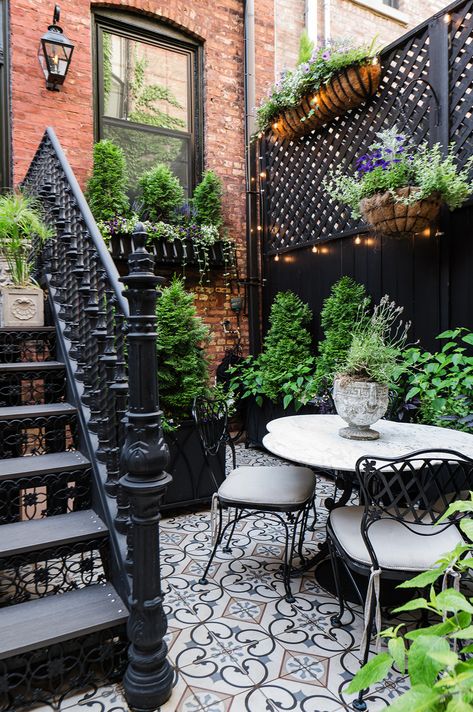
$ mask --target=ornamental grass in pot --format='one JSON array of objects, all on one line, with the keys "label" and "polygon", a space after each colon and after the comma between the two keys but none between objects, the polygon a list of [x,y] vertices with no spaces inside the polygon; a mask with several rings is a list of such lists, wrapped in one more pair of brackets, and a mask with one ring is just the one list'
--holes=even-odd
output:
[{"label": "ornamental grass in pot", "polygon": [[368,306],[365,302],[360,309],[353,329],[351,343],[344,362],[339,365],[334,381],[333,398],[337,412],[349,427],[342,428],[339,433],[343,438],[359,440],[371,440],[379,438],[379,432],[369,427],[385,415],[388,407],[389,390],[408,368],[407,363],[402,358],[410,322],[404,323],[400,318],[404,308],[397,306],[386,294],[374,308],[372,314],[368,315]]},{"label": "ornamental grass in pot", "polygon": [[40,205],[31,197],[19,192],[13,192],[0,196],[0,255],[2,263],[2,278],[3,284],[0,292],[1,298],[0,327],[20,327],[42,326],[44,322],[44,296],[42,290],[32,276],[34,265],[34,252],[33,243],[35,239],[41,242],[50,236],[50,231],[43,221]]},{"label": "ornamental grass in pot", "polygon": [[473,191],[473,184],[469,179],[469,171],[473,163],[472,156],[461,170],[457,167],[453,145],[445,155],[439,143],[431,147],[424,141],[417,147],[409,136],[394,127],[377,133],[377,141],[370,145],[367,152],[356,160],[354,175],[346,165],[339,165],[324,182],[325,189],[332,199],[345,203],[351,208],[353,219],[362,218],[376,233],[384,235],[400,235],[421,232],[428,228],[437,218],[442,204],[452,210],[460,207]]},{"label": "ornamental grass in pot", "polygon": [[359,106],[377,91],[380,79],[381,69],[374,42],[358,46],[346,41],[332,41],[316,49],[310,44],[301,52],[298,65],[294,70],[285,72],[280,79],[271,89],[267,97],[257,109],[259,130],[263,132],[270,129],[281,139],[292,139],[302,136],[320,127],[354,107]]}]

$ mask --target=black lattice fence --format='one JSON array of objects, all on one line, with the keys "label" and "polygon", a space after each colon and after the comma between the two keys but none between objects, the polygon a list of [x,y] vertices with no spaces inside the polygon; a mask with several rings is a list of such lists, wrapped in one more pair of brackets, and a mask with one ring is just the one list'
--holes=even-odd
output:
[{"label": "black lattice fence", "polygon": [[378,94],[369,102],[337,119],[317,132],[294,141],[279,141],[268,135],[260,143],[262,253],[263,259],[263,326],[277,291],[292,289],[308,302],[314,313],[314,337],[320,337],[319,312],[332,284],[345,273],[364,283],[375,300],[387,293],[405,308],[406,317],[413,321],[412,337],[431,347],[435,344],[434,337],[444,329],[459,325],[473,328],[473,202],[451,214],[443,212],[439,232],[429,237],[419,235],[395,239],[371,235],[362,221],[352,221],[348,208],[330,200],[321,183],[329,170],[341,163],[353,166],[355,158],[363,153],[373,141],[377,132],[395,124],[410,131],[416,141],[440,142],[444,146],[454,143],[461,166],[473,152],[473,0],[455,3],[409,33],[382,52],[382,79]]}]

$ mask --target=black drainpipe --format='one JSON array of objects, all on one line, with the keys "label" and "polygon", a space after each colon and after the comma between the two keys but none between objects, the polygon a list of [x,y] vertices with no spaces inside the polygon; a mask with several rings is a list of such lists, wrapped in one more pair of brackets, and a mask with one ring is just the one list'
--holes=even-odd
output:
[{"label": "black drainpipe", "polygon": [[249,325],[249,345],[250,353],[257,354],[261,348],[260,309],[260,275],[258,245],[259,236],[257,231],[258,219],[257,166],[257,158],[256,154],[257,142],[250,140],[255,131],[254,109],[256,101],[255,74],[255,25],[254,0],[244,0],[244,40],[245,44],[244,65],[245,150],[246,208],[247,279],[246,281],[247,309]]}]

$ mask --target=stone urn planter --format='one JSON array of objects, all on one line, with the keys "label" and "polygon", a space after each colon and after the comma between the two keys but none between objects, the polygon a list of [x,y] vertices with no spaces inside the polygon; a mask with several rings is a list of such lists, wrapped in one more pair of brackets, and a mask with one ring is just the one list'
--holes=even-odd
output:
[{"label": "stone urn planter", "polygon": [[339,377],[334,380],[333,398],[338,415],[347,422],[348,427],[340,429],[339,433],[343,438],[358,440],[373,440],[379,438],[379,432],[369,427],[384,416],[388,407],[388,386],[373,382]]},{"label": "stone urn planter", "polygon": [[272,130],[280,139],[292,139],[303,136],[320,127],[330,122],[335,118],[344,114],[349,110],[360,105],[376,92],[379,86],[381,71],[379,62],[376,58],[368,63],[354,65],[342,69],[324,85],[302,98],[298,106],[287,109],[274,119],[272,125]]},{"label": "stone urn planter", "polygon": [[31,327],[39,327],[44,325],[44,295],[42,289],[34,286],[24,287],[2,286],[0,290],[0,327],[20,327],[27,330]]},{"label": "stone urn planter", "polygon": [[[363,218],[377,233],[387,235],[399,235],[420,232],[428,228],[438,216],[441,205],[441,201],[438,194],[434,193],[429,197],[408,205],[394,201],[392,194],[388,192],[378,193],[368,198],[364,198],[360,203],[360,208]],[[404,198],[413,196],[419,189],[409,186],[395,190],[397,195]]]}]

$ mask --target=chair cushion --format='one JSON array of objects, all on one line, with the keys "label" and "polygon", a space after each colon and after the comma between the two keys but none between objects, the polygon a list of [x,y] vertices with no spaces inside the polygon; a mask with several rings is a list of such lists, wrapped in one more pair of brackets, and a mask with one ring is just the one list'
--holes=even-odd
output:
[{"label": "chair cushion", "polygon": [[[445,553],[464,541],[455,526],[409,524],[409,528],[394,519],[382,519],[373,523],[369,529],[369,537],[381,568],[386,569],[412,571],[419,571],[432,568],[437,560]],[[333,533],[341,546],[352,559],[371,566],[371,560],[361,534],[361,523],[364,507],[358,506],[347,506],[334,509],[330,514],[329,520]]]},{"label": "chair cushion", "polygon": [[313,496],[315,489],[315,475],[309,468],[293,466],[241,466],[231,471],[219,488],[218,493],[220,499],[228,503],[245,504],[250,507],[257,507],[294,508],[304,504]]}]

